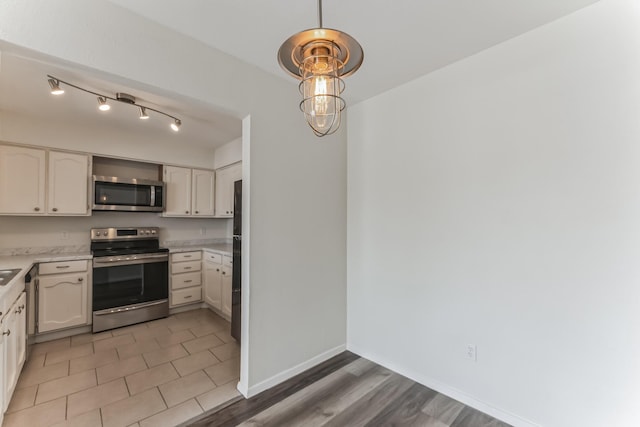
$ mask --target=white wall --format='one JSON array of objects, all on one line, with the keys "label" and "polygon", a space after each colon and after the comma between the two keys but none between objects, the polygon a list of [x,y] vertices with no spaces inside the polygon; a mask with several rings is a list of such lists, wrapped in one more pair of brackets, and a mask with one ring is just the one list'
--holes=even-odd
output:
[{"label": "white wall", "polygon": [[223,109],[239,118],[251,116],[250,171],[245,171],[250,191],[250,236],[243,236],[245,247],[251,258],[250,283],[246,283],[245,292],[250,294],[250,314],[249,337],[243,337],[242,346],[249,356],[248,373],[241,383],[250,393],[257,385],[265,386],[292,374],[296,368],[319,356],[324,357],[343,348],[346,340],[346,133],[323,139],[320,145],[306,125],[298,109],[298,93],[294,82],[272,76],[234,58],[130,13],[106,1],[61,0],[56,2],[36,1],[5,1],[0,8],[0,39],[8,43],[59,59],[167,90]]},{"label": "white wall", "polygon": [[214,170],[240,161],[242,161],[242,138],[238,138],[217,148],[214,154]]},{"label": "white wall", "polygon": [[198,167],[212,169],[214,161],[214,150],[206,147],[177,143],[171,137],[172,133],[167,132],[167,138],[147,137],[141,132],[134,133],[127,129],[112,127],[105,127],[97,129],[85,125],[80,121],[73,122],[47,121],[42,118],[2,111],[0,115],[0,141],[85,152],[106,156],[123,157],[161,163]]},{"label": "white wall", "polygon": [[[348,142],[348,348],[517,425],[572,426],[640,426],[640,127],[640,3],[630,0],[604,0],[569,16],[350,108]],[[477,344],[477,363],[465,359],[466,344]]]}]

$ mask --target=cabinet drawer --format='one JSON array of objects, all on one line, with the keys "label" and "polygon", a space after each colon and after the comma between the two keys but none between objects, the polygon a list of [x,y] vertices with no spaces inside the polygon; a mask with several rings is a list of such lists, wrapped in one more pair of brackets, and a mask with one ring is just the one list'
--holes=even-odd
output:
[{"label": "cabinet drawer", "polygon": [[188,288],[176,290],[171,290],[171,305],[177,305],[201,301],[201,287],[195,288]]},{"label": "cabinet drawer", "polygon": [[172,274],[177,274],[197,271],[201,271],[201,261],[188,261],[190,262],[171,263],[171,270]]},{"label": "cabinet drawer", "polygon": [[223,258],[223,265],[231,267],[233,262],[233,260],[232,256],[226,255],[224,255]]},{"label": "cabinet drawer", "polygon": [[175,253],[171,255],[171,261],[174,262],[193,261],[197,260],[201,260],[202,256],[200,251],[195,251],[193,252]]},{"label": "cabinet drawer", "polygon": [[171,289],[179,289],[188,287],[199,286],[201,285],[201,273],[198,271],[195,272],[172,275],[171,280]]},{"label": "cabinet drawer", "polygon": [[87,260],[76,260],[72,261],[66,261],[43,263],[39,263],[39,275],[56,274],[60,273],[79,272],[87,270]]},{"label": "cabinet drawer", "polygon": [[208,261],[213,262],[218,264],[222,264],[222,255],[217,253],[212,253],[206,252],[205,251],[204,256],[205,261]]}]

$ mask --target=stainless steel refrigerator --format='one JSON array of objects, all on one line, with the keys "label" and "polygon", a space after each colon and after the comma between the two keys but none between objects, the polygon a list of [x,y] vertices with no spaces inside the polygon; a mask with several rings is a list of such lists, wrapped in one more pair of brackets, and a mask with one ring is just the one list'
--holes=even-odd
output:
[{"label": "stainless steel refrigerator", "polygon": [[231,335],[239,344],[241,333],[241,292],[242,287],[241,272],[241,257],[242,235],[242,180],[234,182],[234,211],[233,224],[233,259],[232,282],[231,323]]}]

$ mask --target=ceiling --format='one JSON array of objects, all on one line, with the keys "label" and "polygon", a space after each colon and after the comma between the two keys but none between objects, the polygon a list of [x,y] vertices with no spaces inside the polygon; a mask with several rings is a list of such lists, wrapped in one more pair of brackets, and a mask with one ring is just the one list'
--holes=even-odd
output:
[{"label": "ceiling", "polygon": [[[324,0],[324,26],[347,32],[362,44],[365,54],[364,63],[358,72],[347,79],[344,96],[349,106],[366,99],[545,24],[597,1],[597,0],[409,0],[391,2],[387,0]],[[182,143],[214,148],[241,136],[241,122],[205,104],[164,92],[160,89],[122,80],[93,70],[83,70],[3,51],[0,73],[0,110],[50,120],[84,124],[105,132],[114,126],[153,138],[172,139]],[[276,54],[282,42],[296,32],[317,26],[317,0],[252,1],[248,0],[107,0],[122,8],[123,13],[133,13],[191,37],[284,79],[294,82],[278,65]],[[98,113],[95,96],[69,88],[61,98],[50,95],[46,79],[47,73],[98,93],[114,96],[117,91],[134,95],[140,103],[180,118],[184,124],[178,134],[169,130],[170,119],[150,112],[151,120],[139,121],[137,108],[116,102],[108,113]]]},{"label": "ceiling", "polygon": [[[323,5],[323,23],[325,27],[338,29],[351,35],[363,46],[365,57],[363,65],[357,73],[347,79],[344,97],[351,104],[371,97],[559,18],[597,1],[592,0],[324,0]],[[145,17],[284,78],[289,78],[279,67],[276,54],[282,42],[295,33],[305,29],[317,27],[317,0],[288,0],[268,1],[234,0],[109,0],[114,3]]]}]

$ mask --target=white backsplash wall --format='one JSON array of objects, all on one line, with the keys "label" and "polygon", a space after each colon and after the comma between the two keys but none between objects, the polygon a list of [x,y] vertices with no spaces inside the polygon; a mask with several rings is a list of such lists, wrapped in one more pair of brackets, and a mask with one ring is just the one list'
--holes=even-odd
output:
[{"label": "white backsplash wall", "polygon": [[59,251],[87,251],[90,244],[89,229],[100,227],[159,227],[161,244],[178,241],[198,241],[224,239],[231,238],[232,228],[232,219],[193,218],[166,218],[154,213],[102,212],[95,212],[89,217],[0,217],[0,255],[10,255],[15,249],[20,249],[19,253],[23,253],[28,248],[36,252],[41,248],[55,248]]}]

